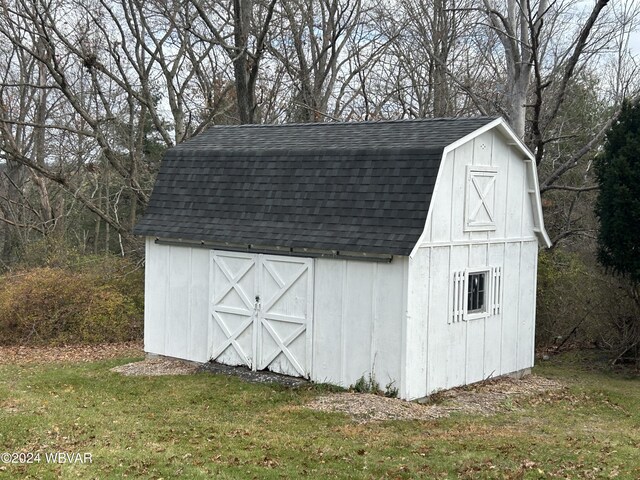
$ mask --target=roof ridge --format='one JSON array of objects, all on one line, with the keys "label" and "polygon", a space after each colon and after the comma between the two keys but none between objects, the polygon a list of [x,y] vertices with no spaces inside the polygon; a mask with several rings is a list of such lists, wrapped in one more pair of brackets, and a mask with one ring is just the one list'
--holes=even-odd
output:
[{"label": "roof ridge", "polygon": [[501,117],[497,116],[483,115],[479,116],[439,117],[425,118],[407,118],[395,119],[373,120],[351,121],[310,122],[306,123],[301,122],[289,123],[246,124],[220,124],[212,125],[211,128],[252,128],[275,127],[308,126],[362,125],[371,124],[383,124],[406,123],[424,123],[440,121],[481,120],[494,120]]}]

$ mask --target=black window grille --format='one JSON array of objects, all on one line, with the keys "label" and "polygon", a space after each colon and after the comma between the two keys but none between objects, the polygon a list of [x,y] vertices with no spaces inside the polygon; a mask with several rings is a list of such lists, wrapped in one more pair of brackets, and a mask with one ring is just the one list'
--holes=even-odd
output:
[{"label": "black window grille", "polygon": [[468,281],[468,296],[467,311],[470,313],[485,312],[486,276],[486,272],[482,272],[478,273],[469,274]]}]

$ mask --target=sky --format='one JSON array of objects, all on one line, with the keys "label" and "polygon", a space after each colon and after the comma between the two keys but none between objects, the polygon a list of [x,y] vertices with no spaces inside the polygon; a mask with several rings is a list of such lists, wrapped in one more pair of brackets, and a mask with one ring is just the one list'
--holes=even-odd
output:
[{"label": "sky", "polygon": [[637,55],[640,55],[640,31],[636,31],[636,32],[632,34],[630,41],[630,47],[633,53]]}]

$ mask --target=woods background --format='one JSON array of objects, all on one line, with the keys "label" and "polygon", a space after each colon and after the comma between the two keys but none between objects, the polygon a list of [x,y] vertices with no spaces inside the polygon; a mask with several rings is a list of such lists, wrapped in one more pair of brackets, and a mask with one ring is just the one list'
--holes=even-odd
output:
[{"label": "woods background", "polygon": [[[586,342],[610,349],[620,359],[639,338],[637,309],[626,283],[604,273],[595,263],[596,218],[592,212],[597,189],[592,164],[608,128],[616,121],[623,98],[636,99],[640,91],[638,56],[631,51],[629,42],[640,21],[640,4],[631,0],[614,1],[488,0],[231,0],[0,0],[0,268],[8,285],[27,277],[24,270],[52,266],[85,271],[79,265],[94,265],[88,275],[103,289],[109,282],[95,271],[109,272],[114,262],[121,277],[138,270],[143,242],[130,232],[147,204],[163,151],[215,124],[321,122],[502,114],[536,155],[547,226],[554,245],[552,252],[542,252],[539,277],[538,345]],[[15,340],[36,338],[26,329]],[[141,306],[139,295],[124,306]],[[124,294],[133,287],[116,287],[111,290]]]}]

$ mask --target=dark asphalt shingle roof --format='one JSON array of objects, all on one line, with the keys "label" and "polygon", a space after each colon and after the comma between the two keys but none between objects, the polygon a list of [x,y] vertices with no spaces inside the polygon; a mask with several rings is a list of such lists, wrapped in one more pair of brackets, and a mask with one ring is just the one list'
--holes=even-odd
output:
[{"label": "dark asphalt shingle roof", "polygon": [[305,248],[408,255],[423,231],[443,150],[448,145],[491,122],[495,118],[478,117],[474,118],[349,123],[242,126],[217,126],[192,139],[169,150],[164,158],[146,213],[133,232],[139,235],[278,247]]}]

